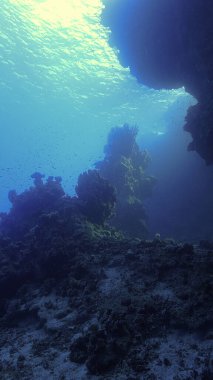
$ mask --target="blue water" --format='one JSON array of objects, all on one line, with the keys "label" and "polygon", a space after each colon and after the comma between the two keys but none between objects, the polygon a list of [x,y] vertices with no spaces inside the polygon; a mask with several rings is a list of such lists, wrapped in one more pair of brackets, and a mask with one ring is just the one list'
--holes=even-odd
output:
[{"label": "blue water", "polygon": [[100,0],[43,0],[1,0],[0,27],[0,127],[1,131],[0,148],[0,184],[1,188],[0,211],[6,210],[10,207],[7,197],[8,190],[15,188],[19,193],[31,185],[30,175],[36,170],[49,175],[62,175],[65,191],[73,195],[79,173],[92,167],[93,163],[101,158],[108,133],[112,126],[127,123],[139,125],[139,137],[150,132],[165,133],[167,112],[178,99],[181,107],[186,113],[187,104],[193,100],[181,89],[174,91],[155,91],[138,84],[128,71],[120,65],[115,51],[108,46],[109,31],[100,24],[100,16],[103,5]]},{"label": "blue water", "polygon": [[157,182],[152,195],[146,202],[146,210],[149,217],[149,228],[150,236],[154,236],[157,231],[163,237],[168,237],[177,239],[183,241],[189,241],[196,242],[200,240],[212,240],[213,222],[213,216],[212,212],[213,202],[213,170],[212,166],[207,166],[196,152],[188,152],[187,147],[192,138],[180,127],[184,124],[185,112],[183,101],[178,100],[170,108],[165,116],[165,123],[167,126],[166,133],[159,136],[150,134],[143,137],[141,144],[146,146],[150,153],[152,160],[149,171],[157,176]]},{"label": "blue water", "polygon": [[110,128],[128,123],[139,127],[138,142],[141,148],[149,150],[152,160],[148,171],[158,179],[151,198],[145,201],[149,222],[150,237],[159,232],[163,237],[168,236],[183,240],[210,239],[212,235],[213,221],[211,210],[213,203],[213,183],[212,168],[206,167],[201,158],[194,152],[187,152],[187,146],[191,139],[189,134],[183,131],[184,118],[190,104],[194,104],[195,100],[182,89],[168,91],[164,90],[156,91],[139,84],[128,69],[121,66],[118,59],[117,52],[110,47],[108,41],[110,31],[101,25],[100,18],[103,6],[100,0],[38,0],[2,0],[0,18],[0,130],[1,134],[0,145],[0,211],[8,211],[10,207],[7,195],[9,190],[14,189],[19,193],[32,185],[30,175],[36,171],[49,175],[62,176],[64,189],[69,194],[74,194],[78,176],[82,172],[90,168],[103,157],[103,150]]}]

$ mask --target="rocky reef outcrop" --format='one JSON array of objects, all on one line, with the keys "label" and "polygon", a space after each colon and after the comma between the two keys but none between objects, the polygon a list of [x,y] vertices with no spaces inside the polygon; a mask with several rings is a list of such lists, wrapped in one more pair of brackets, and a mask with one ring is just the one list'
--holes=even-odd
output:
[{"label": "rocky reef outcrop", "polygon": [[105,2],[106,6],[102,17],[103,23],[111,29],[112,33],[110,37],[111,44],[118,48],[120,61],[125,66],[129,66],[132,73],[139,81],[148,86],[157,89],[165,88],[172,89],[184,86],[186,90],[196,98],[199,103],[190,108],[187,115],[185,129],[191,133],[193,140],[189,146],[189,150],[196,150],[205,160],[207,164],[213,164],[213,45],[213,8],[211,0],[135,0],[116,0]]},{"label": "rocky reef outcrop", "polygon": [[110,224],[121,231],[127,237],[136,237],[143,238],[147,237],[148,229],[147,225],[148,218],[144,204],[145,199],[151,196],[153,188],[156,182],[156,178],[146,173],[151,160],[147,151],[140,149],[136,140],[138,129],[136,126],[131,126],[125,124],[121,127],[116,127],[112,128],[108,136],[108,140],[104,150],[105,155],[103,160],[96,163],[95,166],[101,176],[107,180],[114,186],[116,193],[116,204],[114,216],[110,220]]},{"label": "rocky reef outcrop", "polygon": [[[89,172],[79,178],[78,189],[80,198],[65,196],[59,179],[50,177],[45,183],[41,175],[34,176],[34,186],[20,195],[9,193],[14,206],[8,214],[1,214],[0,235],[0,380],[28,379],[89,380],[105,379],[122,380],[186,380],[190,379],[211,380],[213,375],[213,306],[212,302],[213,292],[213,244],[204,241],[197,245],[181,244],[171,240],[162,241],[159,235],[152,240],[126,239],[104,223],[100,215],[109,216],[112,210],[113,196],[112,188],[94,172]],[[97,217],[101,223],[97,224],[90,220]],[[96,206],[92,215],[91,203]]]}]

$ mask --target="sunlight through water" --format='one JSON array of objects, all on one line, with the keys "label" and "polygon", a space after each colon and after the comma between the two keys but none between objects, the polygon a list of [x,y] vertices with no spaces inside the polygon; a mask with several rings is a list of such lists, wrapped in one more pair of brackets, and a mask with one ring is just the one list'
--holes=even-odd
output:
[{"label": "sunlight through water", "polygon": [[[116,52],[108,44],[109,31],[101,25],[100,20],[103,4],[98,0],[1,0],[0,29],[0,126],[1,130],[0,151],[0,178],[2,191],[6,194],[8,188],[19,188],[20,178],[28,179],[30,174],[36,170],[43,170],[47,175],[61,174],[68,189],[73,188],[79,171],[87,169],[101,156],[109,129],[115,125],[120,125],[126,122],[139,125],[140,133],[151,130],[157,133],[164,131],[164,114],[175,101],[187,97],[183,89],[171,91],[155,91],[137,83],[136,79],[131,76],[128,68],[123,68],[119,63]],[[26,186],[26,182],[21,181],[20,189]],[[72,172],[72,179],[68,178],[68,173]]]},{"label": "sunlight through water", "polygon": [[8,89],[15,90],[16,96],[9,99],[18,102],[20,94],[23,102],[23,96],[31,95],[29,101],[37,97],[39,102],[47,102],[47,97],[61,96],[65,98],[69,97],[70,103],[81,112],[85,113],[85,108],[98,103],[99,107],[95,110],[96,114],[103,113],[113,120],[113,116],[118,113],[123,120],[131,110],[133,120],[140,123],[144,110],[149,113],[148,109],[158,103],[158,108],[162,110],[175,100],[177,96],[183,95],[183,91],[164,91],[158,92],[146,89],[136,83],[135,79],[130,76],[129,70],[121,67],[119,63],[115,52],[109,46],[107,41],[109,32],[99,23],[102,6],[100,0],[63,0],[59,1],[53,0],[40,1],[36,0],[3,0],[2,5],[0,41],[1,45],[1,72],[5,72],[6,76],[2,76],[1,85]]}]

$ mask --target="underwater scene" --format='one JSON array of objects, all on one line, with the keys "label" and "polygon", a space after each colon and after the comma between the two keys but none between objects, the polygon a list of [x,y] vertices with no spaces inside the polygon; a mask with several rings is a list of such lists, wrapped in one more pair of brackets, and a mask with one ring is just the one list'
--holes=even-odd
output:
[{"label": "underwater scene", "polygon": [[0,380],[213,380],[213,53],[213,4],[210,0],[1,0],[0,21],[0,245]]}]

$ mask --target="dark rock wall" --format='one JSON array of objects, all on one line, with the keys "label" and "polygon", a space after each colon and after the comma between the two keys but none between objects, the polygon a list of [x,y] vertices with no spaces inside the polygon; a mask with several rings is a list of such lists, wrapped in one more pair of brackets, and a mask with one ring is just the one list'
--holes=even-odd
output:
[{"label": "dark rock wall", "polygon": [[151,133],[142,137],[138,144],[144,147],[150,152],[151,162],[149,168],[150,172],[157,178],[157,183],[153,190],[152,197],[148,199],[145,205],[149,219],[148,229],[152,238],[158,232],[163,237],[171,237],[183,241],[188,241],[211,240],[213,228],[213,167],[205,165],[196,152],[187,152],[187,146],[191,137],[180,128],[183,124],[186,110],[189,105],[189,101],[178,99],[178,101],[172,105],[165,115],[164,122],[166,126],[165,133],[160,135]]},{"label": "dark rock wall", "polygon": [[190,108],[186,121],[185,129],[192,134],[193,141],[189,146],[189,150],[196,150],[205,160],[207,164],[213,164],[213,127],[212,123],[213,113],[213,5],[211,0],[118,0],[105,3],[106,7],[103,13],[103,23],[112,30],[111,39],[111,44],[118,48],[121,63],[125,66],[129,66],[132,73],[139,81],[148,86],[156,89],[165,88],[169,89],[178,88],[182,86],[198,100],[198,104]]},{"label": "dark rock wall", "polygon": [[183,241],[187,241],[212,240],[213,216],[212,212],[213,204],[213,166],[206,166],[195,152],[189,154],[186,149],[189,136],[179,128],[175,131],[171,129],[171,133],[159,136],[145,136],[142,141],[149,150],[152,160],[149,170],[157,176],[157,183],[153,191],[152,197],[145,203],[146,210],[149,217],[148,229],[152,238],[156,233],[160,233],[161,237],[171,237]]}]

